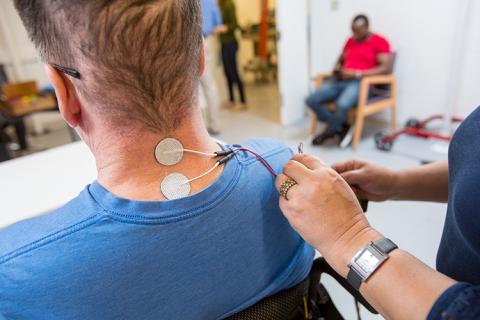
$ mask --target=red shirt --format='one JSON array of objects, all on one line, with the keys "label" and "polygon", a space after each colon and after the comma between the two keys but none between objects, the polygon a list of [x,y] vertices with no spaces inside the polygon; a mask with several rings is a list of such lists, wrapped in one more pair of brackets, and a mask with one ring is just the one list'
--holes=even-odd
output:
[{"label": "red shirt", "polygon": [[361,42],[357,42],[353,37],[349,38],[344,48],[344,68],[352,70],[366,70],[371,69],[377,66],[377,56],[380,54],[391,54],[390,45],[386,39],[376,34],[372,34],[370,38]]}]

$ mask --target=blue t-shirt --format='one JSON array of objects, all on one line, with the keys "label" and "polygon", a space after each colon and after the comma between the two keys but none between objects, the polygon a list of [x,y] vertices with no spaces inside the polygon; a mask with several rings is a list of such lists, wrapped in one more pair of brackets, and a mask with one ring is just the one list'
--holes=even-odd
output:
[{"label": "blue t-shirt", "polygon": [[[183,319],[218,319],[236,313],[277,292],[295,285],[305,279],[311,268],[314,252],[289,225],[278,208],[278,193],[274,187],[274,179],[262,165],[247,153],[241,152],[228,162],[218,180],[200,193],[179,200],[158,202],[131,201],[116,197],[96,182],[89,186],[76,198],[62,208],[46,215],[18,223],[0,232],[0,314],[9,319]],[[262,154],[278,173],[293,153],[282,144],[273,141],[256,139],[242,145]]]},{"label": "blue t-shirt", "polygon": [[480,170],[480,108],[477,108],[462,124],[455,133],[450,146],[449,155],[449,191],[448,210],[441,242],[437,257],[437,270],[457,281],[466,282],[457,284],[447,290],[437,301],[430,312],[429,319],[480,319]]}]

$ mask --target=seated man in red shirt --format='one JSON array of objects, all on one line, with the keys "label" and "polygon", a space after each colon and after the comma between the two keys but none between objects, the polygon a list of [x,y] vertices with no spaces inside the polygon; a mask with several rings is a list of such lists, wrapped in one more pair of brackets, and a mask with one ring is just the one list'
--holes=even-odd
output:
[{"label": "seated man in red shirt", "polygon": [[[341,141],[350,128],[347,122],[348,111],[357,105],[359,93],[360,81],[363,76],[370,76],[390,73],[392,68],[392,55],[388,41],[380,35],[370,32],[369,27],[369,19],[364,15],[358,15],[353,19],[352,26],[353,36],[348,39],[340,56],[335,66],[333,78],[329,79],[322,85],[320,89],[309,96],[306,102],[309,107],[315,112],[319,120],[328,123],[325,131],[313,139],[312,143],[315,145],[323,144],[326,140],[339,136]],[[336,108],[334,112],[327,108],[327,102],[335,102]]]}]

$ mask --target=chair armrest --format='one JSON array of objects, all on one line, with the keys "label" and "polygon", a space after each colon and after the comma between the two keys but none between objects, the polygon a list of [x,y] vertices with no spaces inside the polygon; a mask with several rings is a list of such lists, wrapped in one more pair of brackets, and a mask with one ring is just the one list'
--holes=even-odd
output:
[{"label": "chair armrest", "polygon": [[359,109],[367,103],[369,91],[370,86],[375,85],[391,85],[393,89],[391,90],[395,90],[396,78],[393,74],[385,75],[367,76],[362,79],[360,84],[359,97]]},{"label": "chair armrest", "polygon": [[362,77],[361,84],[363,85],[367,85],[367,86],[371,85],[386,84],[386,85],[390,84],[394,84],[396,79],[394,75],[392,74],[388,74],[390,75],[383,75],[367,76],[363,78]]},{"label": "chair armrest", "polygon": [[315,89],[319,89],[322,85],[324,81],[328,79],[333,77],[333,73],[320,73],[313,79],[315,83]]}]

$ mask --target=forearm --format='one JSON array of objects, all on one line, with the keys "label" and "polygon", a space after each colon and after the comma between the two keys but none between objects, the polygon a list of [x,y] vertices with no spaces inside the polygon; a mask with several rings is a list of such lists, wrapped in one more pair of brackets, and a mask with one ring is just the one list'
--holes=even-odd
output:
[{"label": "forearm", "polygon": [[441,202],[443,203],[448,201],[448,190],[449,184],[448,165],[448,161],[442,161],[422,166],[403,170],[397,173],[393,188],[392,189],[390,198],[393,200],[411,200],[424,201]]},{"label": "forearm", "polygon": [[[388,260],[365,282],[361,285],[360,290],[369,303],[387,319],[426,319],[433,305],[445,290],[456,283],[453,280],[433,270],[405,251],[398,249],[391,252]],[[371,229],[367,232],[363,232],[354,238],[343,248],[341,258],[332,254],[333,260],[328,262],[345,278],[348,271],[348,263],[353,256],[368,243],[380,239],[383,235]]]},{"label": "forearm", "polygon": [[387,66],[378,66],[376,67],[371,69],[365,70],[361,72],[362,76],[369,76],[382,75],[389,74],[390,72],[390,68]]},{"label": "forearm", "polygon": [[343,66],[344,60],[344,56],[343,51],[342,53],[337,60],[337,61],[334,67],[334,70],[341,70]]},{"label": "forearm", "polygon": [[455,284],[455,281],[433,270],[411,255],[406,252],[399,250],[395,250],[390,254],[390,258],[380,268],[363,286],[360,291],[372,305],[385,317],[389,319],[426,319],[428,314],[435,302],[446,289]]},{"label": "forearm", "polygon": [[381,75],[390,74],[392,71],[393,62],[393,58],[392,55],[388,54],[380,54],[377,58],[377,66],[373,68],[368,70],[362,71],[362,76],[368,76]]},{"label": "forearm", "polygon": [[[354,160],[334,165],[334,170],[329,168],[317,158],[305,154],[296,155],[285,166],[282,174],[277,177],[276,184],[277,190],[282,190],[289,177],[298,183],[280,201],[280,208],[294,229],[298,231],[304,239],[316,248],[337,273],[346,278],[349,270],[348,265],[351,259],[368,244],[383,239],[382,235],[370,226],[349,184],[359,191],[374,198],[379,195],[374,192],[381,189],[381,197],[390,191],[388,187],[408,186],[411,192],[407,194],[412,198],[414,193],[422,193],[424,198],[432,198],[433,193],[421,188],[433,188],[438,191],[443,189],[435,186],[442,179],[445,192],[448,185],[448,168],[446,162],[434,164],[417,169],[407,170],[399,175],[388,169]],[[433,270],[405,251],[397,249],[390,252],[389,257],[360,287],[361,292],[372,305],[387,318],[400,319],[425,319],[437,300],[441,303],[440,296],[450,287],[455,284],[455,281]],[[367,182],[384,180],[381,184],[371,185]],[[338,175],[340,171],[343,175],[343,179]]]}]

